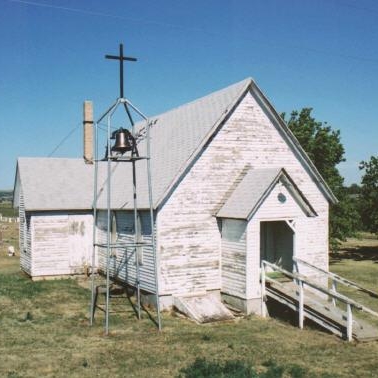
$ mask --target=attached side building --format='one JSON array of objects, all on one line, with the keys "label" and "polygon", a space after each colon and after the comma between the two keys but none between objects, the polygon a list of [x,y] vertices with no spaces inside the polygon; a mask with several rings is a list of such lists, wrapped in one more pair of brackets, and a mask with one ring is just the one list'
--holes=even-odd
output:
[{"label": "attached side building", "polygon": [[[328,269],[328,207],[337,200],[295,138],[253,80],[248,79],[155,117],[151,117],[151,164],[158,270],[159,294],[164,307],[172,306],[175,297],[212,291],[221,293],[225,300],[247,312],[258,312],[260,300],[259,270],[261,258],[277,263],[291,270],[294,255],[324,269]],[[128,164],[114,163],[112,169],[112,238],[122,240],[133,237],[131,168]],[[152,251],[147,249],[135,252],[119,249],[114,252],[110,266],[113,278],[135,285],[135,257],[141,260],[141,287],[146,294],[155,292],[153,284]],[[142,232],[140,238],[150,240],[152,230],[144,220],[144,212],[148,207],[147,178],[141,162],[137,162],[138,175],[137,179],[139,214]],[[105,238],[106,178],[101,172],[99,182],[97,239]],[[138,125],[140,137],[138,148],[142,156],[146,148],[143,138],[143,125]],[[105,250],[98,249],[98,268],[105,270]],[[19,160],[20,177],[15,185],[24,188],[22,164]],[[91,200],[94,195],[89,184],[85,195]],[[93,166],[87,165],[85,169],[89,176],[93,174]]]},{"label": "attached side building", "polygon": [[20,158],[17,163],[14,198],[14,206],[19,207],[20,223],[20,268],[34,279],[52,276],[68,275],[82,273],[91,265],[93,237],[93,220],[92,201],[89,195],[90,191],[93,187],[92,169],[81,159],[35,158]]}]

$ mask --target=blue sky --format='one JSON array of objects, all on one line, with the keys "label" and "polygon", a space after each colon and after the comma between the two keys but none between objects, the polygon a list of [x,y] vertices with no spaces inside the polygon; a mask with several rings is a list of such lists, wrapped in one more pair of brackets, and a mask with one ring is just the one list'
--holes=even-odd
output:
[{"label": "blue sky", "polygon": [[[373,0],[244,0],[138,1],[0,0],[0,188],[12,188],[17,156],[48,156],[55,150],[52,156],[82,157],[82,102],[86,99],[94,100],[95,116],[99,116],[118,96],[118,65],[113,61],[104,60],[104,55],[117,53],[119,43],[124,43],[125,53],[138,58],[138,63],[128,63],[125,68],[125,95],[147,115],[154,115],[251,76],[280,113],[312,106],[316,120],[326,121],[335,129],[340,129],[347,161],[339,166],[347,184],[360,181],[358,163],[378,154],[378,4]],[[66,136],[65,143],[55,149]]]}]

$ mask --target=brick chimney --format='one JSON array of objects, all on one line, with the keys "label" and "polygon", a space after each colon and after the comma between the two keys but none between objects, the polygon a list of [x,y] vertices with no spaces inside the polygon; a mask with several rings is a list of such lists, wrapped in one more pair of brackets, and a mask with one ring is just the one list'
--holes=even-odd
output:
[{"label": "brick chimney", "polygon": [[84,156],[83,154],[84,159],[87,164],[93,164],[93,105],[92,101],[84,101],[83,108],[83,126]]}]

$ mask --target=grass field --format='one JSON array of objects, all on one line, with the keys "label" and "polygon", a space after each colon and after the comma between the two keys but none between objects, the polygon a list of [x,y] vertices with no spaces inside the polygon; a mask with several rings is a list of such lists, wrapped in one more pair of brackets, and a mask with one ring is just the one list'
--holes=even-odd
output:
[{"label": "grass field", "polygon": [[14,209],[13,210],[12,203],[10,202],[0,202],[0,214],[1,214],[5,217],[14,217],[18,216],[18,211]]},{"label": "grass field", "polygon": [[[7,377],[176,377],[198,357],[220,364],[237,360],[252,366],[259,372],[264,373],[273,365],[281,367],[286,377],[378,377],[378,342],[366,343],[348,343],[322,331],[308,328],[301,331],[286,322],[273,319],[262,319],[256,316],[241,318],[231,322],[203,325],[198,325],[171,313],[163,313],[163,332],[159,333],[146,315],[138,322],[129,304],[125,304],[123,313],[110,317],[110,336],[103,335],[103,314],[97,313],[95,325],[90,327],[88,323],[88,314],[90,298],[89,283],[84,281],[81,286],[73,279],[32,282],[19,271],[18,257],[7,257],[5,242],[0,251],[0,377]],[[365,241],[351,240],[342,253],[332,256],[332,270],[353,279],[361,281],[373,290],[377,287],[378,271],[378,240]],[[15,240],[18,231],[9,227],[4,233],[4,240]],[[271,377],[277,377],[281,375],[265,375]]]}]

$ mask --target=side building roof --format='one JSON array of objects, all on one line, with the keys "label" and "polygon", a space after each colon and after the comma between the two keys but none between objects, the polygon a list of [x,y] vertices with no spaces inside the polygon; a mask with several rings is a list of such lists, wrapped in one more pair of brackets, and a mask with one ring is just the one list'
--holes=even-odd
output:
[{"label": "side building roof", "polygon": [[85,210],[92,208],[93,198],[93,167],[85,163],[83,159],[53,158],[26,158],[19,158],[17,163],[14,193],[14,206],[18,207],[19,198],[18,193],[22,190],[26,210]]}]

